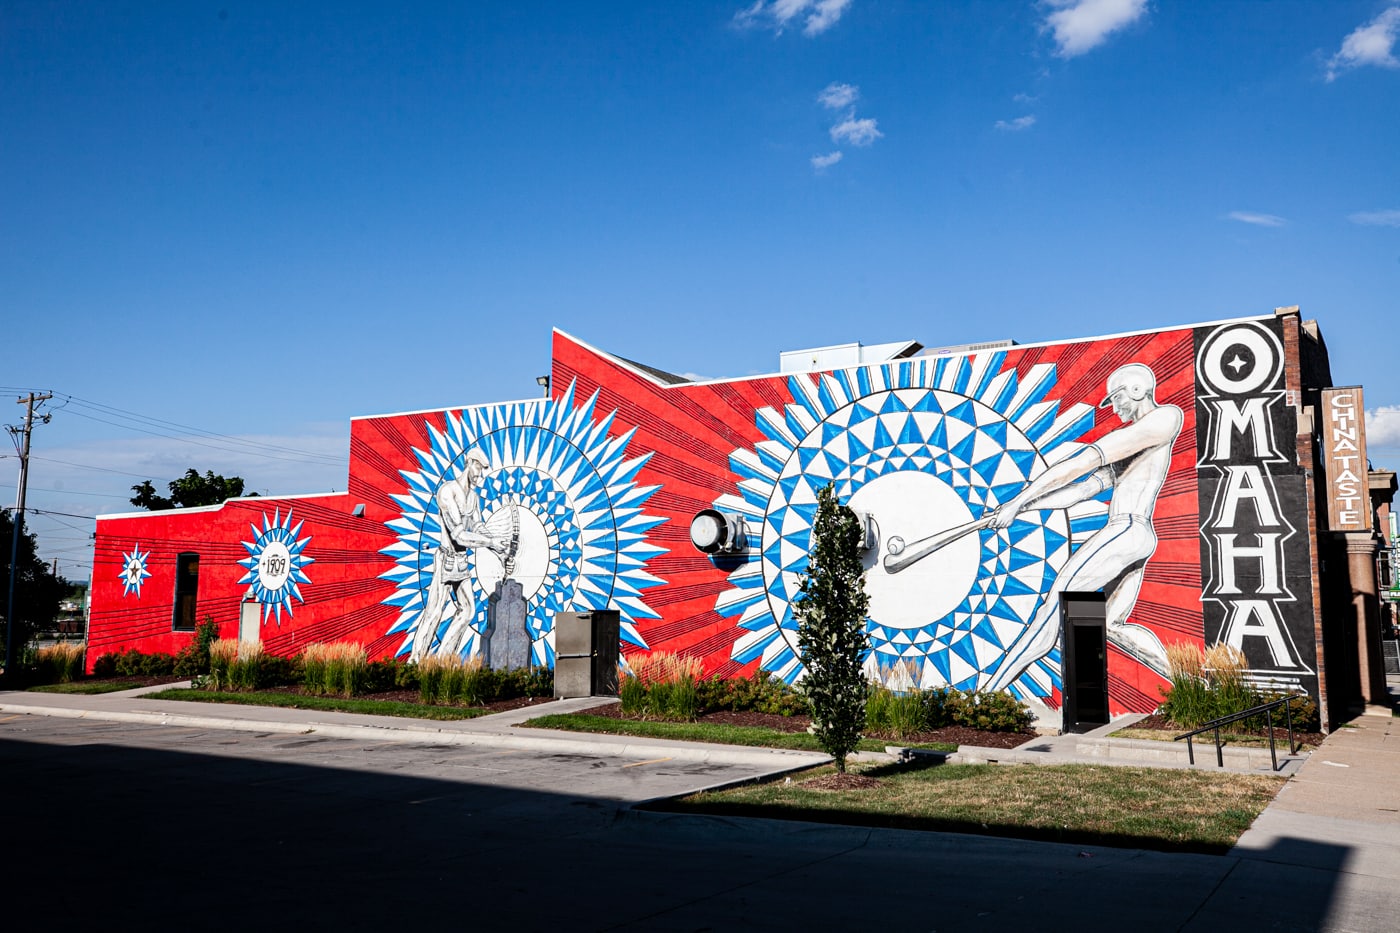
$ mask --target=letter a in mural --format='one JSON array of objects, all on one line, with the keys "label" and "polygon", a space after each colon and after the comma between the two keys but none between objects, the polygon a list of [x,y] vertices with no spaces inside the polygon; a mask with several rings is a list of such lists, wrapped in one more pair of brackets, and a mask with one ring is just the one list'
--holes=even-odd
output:
[{"label": "letter a in mural", "polygon": [[404,635],[397,652],[416,660],[431,655],[470,657],[482,655],[493,623],[492,603],[510,580],[525,602],[524,625],[533,664],[553,667],[553,621],[556,611],[618,609],[623,641],[646,648],[636,622],[658,616],[643,602],[642,591],[663,582],[646,571],[646,562],[665,551],[649,541],[647,533],[664,519],[644,515],[642,508],[657,487],[636,485],[634,479],[650,455],[626,458],[635,429],[613,437],[609,432],[616,412],[595,421],[597,394],[577,405],[573,386],[558,400],[531,401],[446,412],[440,423],[427,422],[428,449],[414,449],[419,470],[402,472],[408,488],[393,497],[402,515],[387,524],[397,540],[382,552],[395,560],[395,568],[382,576],[396,585],[388,601],[400,611],[388,633]]}]

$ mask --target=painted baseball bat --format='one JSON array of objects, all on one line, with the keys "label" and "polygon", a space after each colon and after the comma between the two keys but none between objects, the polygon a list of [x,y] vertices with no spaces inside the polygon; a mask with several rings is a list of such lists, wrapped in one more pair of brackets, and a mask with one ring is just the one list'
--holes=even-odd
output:
[{"label": "painted baseball bat", "polygon": [[896,552],[893,548],[894,540],[891,541],[891,550],[884,559],[885,570],[889,573],[897,573],[928,556],[967,535],[990,526],[994,517],[994,513],[916,541],[904,546]]}]

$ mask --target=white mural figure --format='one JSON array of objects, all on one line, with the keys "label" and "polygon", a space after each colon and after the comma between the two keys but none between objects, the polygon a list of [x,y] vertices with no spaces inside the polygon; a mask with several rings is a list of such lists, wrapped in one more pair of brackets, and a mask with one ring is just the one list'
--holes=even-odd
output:
[{"label": "white mural figure", "polygon": [[1172,447],[1183,425],[1183,412],[1174,405],[1160,405],[1155,401],[1156,376],[1146,365],[1131,362],[1110,374],[1101,408],[1111,406],[1124,425],[1045,470],[1012,499],[992,512],[990,526],[1004,530],[1025,510],[1064,509],[1111,489],[1108,521],[1076,550],[1059,572],[1034,619],[1008,649],[985,687],[1000,690],[1012,684],[1026,667],[1052,651],[1059,636],[1059,602],[1061,593],[1105,591],[1108,641],[1164,677],[1168,671],[1165,650],[1156,635],[1141,625],[1126,623],[1140,590],[1145,562],[1154,553],[1157,542],[1151,519],[1157,497],[1169,469]]},{"label": "white mural figure", "polygon": [[426,606],[414,631],[411,659],[417,661],[428,655],[448,600],[456,601],[452,620],[441,641],[440,652],[450,655],[459,648],[475,610],[474,601],[457,597],[460,586],[472,572],[468,551],[482,546],[500,554],[509,574],[511,558],[519,534],[494,534],[483,519],[477,487],[488,466],[487,460],[479,450],[467,452],[464,468],[457,476],[443,483],[436,496],[441,525],[440,544],[436,552]]}]

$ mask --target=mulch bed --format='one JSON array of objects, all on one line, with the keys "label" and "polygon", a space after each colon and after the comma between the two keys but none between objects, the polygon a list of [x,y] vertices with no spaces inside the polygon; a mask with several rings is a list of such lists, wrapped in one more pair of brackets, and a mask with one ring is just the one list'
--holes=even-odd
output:
[{"label": "mulch bed", "polygon": [[807,789],[830,791],[865,790],[873,789],[883,786],[884,782],[878,779],[848,772],[844,773],[836,772],[801,781],[800,786]]},{"label": "mulch bed", "polygon": [[[949,727],[902,738],[896,738],[891,734],[876,732],[868,733],[866,737],[886,740],[892,745],[906,746],[939,743],[1007,749],[1017,747],[1037,737],[1035,733],[990,732],[962,727]],[[755,712],[714,711],[700,716],[697,721],[703,723],[765,727],[788,733],[805,733],[810,725],[810,718],[805,716],[787,716]],[[609,704],[580,711],[583,714],[637,721],[642,717],[623,715],[620,704]]]}]

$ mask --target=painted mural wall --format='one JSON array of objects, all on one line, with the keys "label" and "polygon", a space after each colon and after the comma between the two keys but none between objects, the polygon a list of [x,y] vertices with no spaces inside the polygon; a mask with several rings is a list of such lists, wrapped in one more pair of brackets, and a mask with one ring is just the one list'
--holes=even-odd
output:
[{"label": "painted mural wall", "polygon": [[[1111,709],[1147,712],[1158,704],[1169,644],[1222,639],[1239,644],[1261,674],[1316,688],[1310,601],[1288,569],[1307,566],[1304,485],[1284,452],[1297,427],[1284,400],[1279,326],[1269,320],[886,363],[830,372],[675,385],[556,331],[551,399],[363,418],[352,421],[349,492],[344,496],[232,501],[220,509],[102,519],[94,570],[92,655],[120,643],[152,650],[189,637],[171,633],[178,554],[199,554],[198,609],[234,633],[241,603],[257,602],[264,641],[273,652],[342,637],[363,641],[375,656],[493,655],[520,644],[533,664],[554,663],[553,615],[565,609],[614,608],[620,612],[623,654],[668,650],[702,658],[707,672],[729,677],[763,668],[789,681],[801,677],[792,607],[808,552],[818,489],[832,482],[842,500],[869,517],[870,674],[894,685],[1002,688],[1057,708],[1061,699],[1060,594],[1099,590],[1107,601]],[[704,555],[689,540],[690,519],[708,507],[743,519],[749,547],[736,553]]]}]

